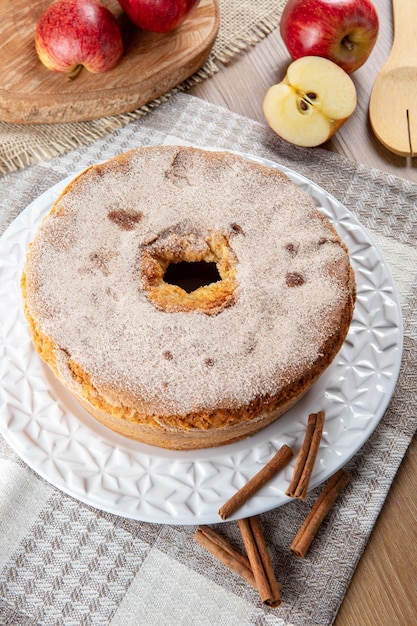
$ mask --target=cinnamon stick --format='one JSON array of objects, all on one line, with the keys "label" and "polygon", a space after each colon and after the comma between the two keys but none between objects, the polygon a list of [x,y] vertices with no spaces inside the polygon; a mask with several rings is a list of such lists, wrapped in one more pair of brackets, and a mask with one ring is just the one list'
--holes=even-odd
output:
[{"label": "cinnamon stick", "polygon": [[325,418],[325,413],[322,411],[309,415],[306,431],[303,443],[298,455],[291,482],[286,492],[286,495],[304,500],[307,494],[310,481],[319,449],[322,435]]},{"label": "cinnamon stick", "polygon": [[225,503],[219,510],[220,517],[225,520],[229,517],[245,504],[251,496],[255,493],[262,487],[284,467],[288,464],[293,455],[291,448],[284,444],[277,452],[271,460]]},{"label": "cinnamon stick", "polygon": [[238,523],[248,556],[256,584],[263,604],[275,608],[281,604],[281,586],[276,580],[271,560],[268,551],[258,516],[254,516],[249,518],[238,520]]},{"label": "cinnamon stick", "polygon": [[230,569],[234,571],[245,579],[248,583],[257,588],[254,576],[248,558],[232,546],[228,540],[209,527],[201,524],[196,531],[194,537],[196,541],[205,548],[225,565]]},{"label": "cinnamon stick", "polygon": [[343,469],[341,469],[333,475],[324,487],[290,546],[291,552],[297,556],[303,558],[306,554],[322,522],[330,510],[334,502],[349,482],[351,477],[349,473]]}]

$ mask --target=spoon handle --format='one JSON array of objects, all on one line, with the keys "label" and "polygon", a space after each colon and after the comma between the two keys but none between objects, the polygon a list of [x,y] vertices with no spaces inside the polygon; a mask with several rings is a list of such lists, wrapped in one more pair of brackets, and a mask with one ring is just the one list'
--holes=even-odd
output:
[{"label": "spoon handle", "polygon": [[392,50],[390,57],[391,62],[395,56],[396,65],[408,66],[417,64],[417,0],[392,0],[394,31],[394,40]]}]

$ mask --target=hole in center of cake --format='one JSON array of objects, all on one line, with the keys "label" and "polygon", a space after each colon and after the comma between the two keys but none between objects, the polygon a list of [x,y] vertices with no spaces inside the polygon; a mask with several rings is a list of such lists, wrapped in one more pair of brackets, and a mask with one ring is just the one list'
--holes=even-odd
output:
[{"label": "hole in center of cake", "polygon": [[200,261],[192,262],[183,261],[176,263],[170,263],[165,271],[164,278],[165,283],[178,286],[188,293],[192,292],[199,288],[221,281],[221,277],[215,262]]},{"label": "hole in center of cake", "polygon": [[228,236],[220,232],[212,232],[203,237],[200,233],[190,231],[182,232],[178,228],[171,232],[165,232],[148,244],[143,246],[140,256],[142,286],[149,300],[158,308],[168,312],[187,312],[196,311],[210,315],[219,313],[225,308],[233,305],[236,299],[235,293],[237,286],[237,258],[229,243]]}]

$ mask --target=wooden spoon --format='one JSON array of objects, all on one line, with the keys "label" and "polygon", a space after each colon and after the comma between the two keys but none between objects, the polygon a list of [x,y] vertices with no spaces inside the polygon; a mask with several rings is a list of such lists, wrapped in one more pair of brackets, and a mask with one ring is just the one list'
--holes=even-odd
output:
[{"label": "wooden spoon", "polygon": [[394,42],[388,58],[377,77],[373,87],[370,99],[369,113],[372,128],[379,141],[392,152],[402,156],[417,156],[417,0],[392,0],[394,25]]}]

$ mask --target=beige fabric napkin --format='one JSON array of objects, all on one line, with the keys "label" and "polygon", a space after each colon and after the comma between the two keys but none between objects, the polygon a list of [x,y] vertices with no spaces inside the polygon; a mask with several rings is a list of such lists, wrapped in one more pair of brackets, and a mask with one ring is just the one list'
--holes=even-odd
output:
[{"label": "beige fabric napkin", "polygon": [[[94,143],[26,169],[5,175],[0,181],[0,233],[38,195],[69,174],[135,146],[177,142],[239,150],[279,162],[311,178],[344,203],[370,232],[392,270],[403,306],[405,337],[402,371],[391,403],[374,433],[346,467],[354,477],[321,528],[305,559],[295,559],[287,548],[320,489],[312,491],[305,503],[294,502],[261,515],[276,574],[282,585],[283,604],[275,610],[263,607],[255,590],[222,565],[193,540],[194,527],[152,524],[126,519],[94,509],[57,490],[29,469],[0,436],[0,623],[27,626],[35,624],[137,626],[183,625],[232,626],[327,626],[332,623],[400,463],[416,429],[416,350],[417,330],[416,283],[417,185],[345,160],[318,148],[312,151],[289,146],[276,137],[267,127],[185,94],[177,94],[147,116],[117,130]],[[214,527],[241,546],[236,523],[228,522]],[[7,376],[7,352],[0,341],[0,372]],[[0,392],[0,420],[5,409]]]},{"label": "beige fabric napkin", "polygon": [[31,126],[12,124],[0,120],[0,175],[53,157],[80,146],[87,145],[110,132],[127,124],[132,120],[141,117],[178,91],[183,91],[217,72],[219,68],[248,47],[257,43],[278,25],[285,0],[218,0],[221,18],[219,32],[211,54],[203,67],[186,81],[162,97],[135,111],[86,122],[63,124],[42,124]]}]

